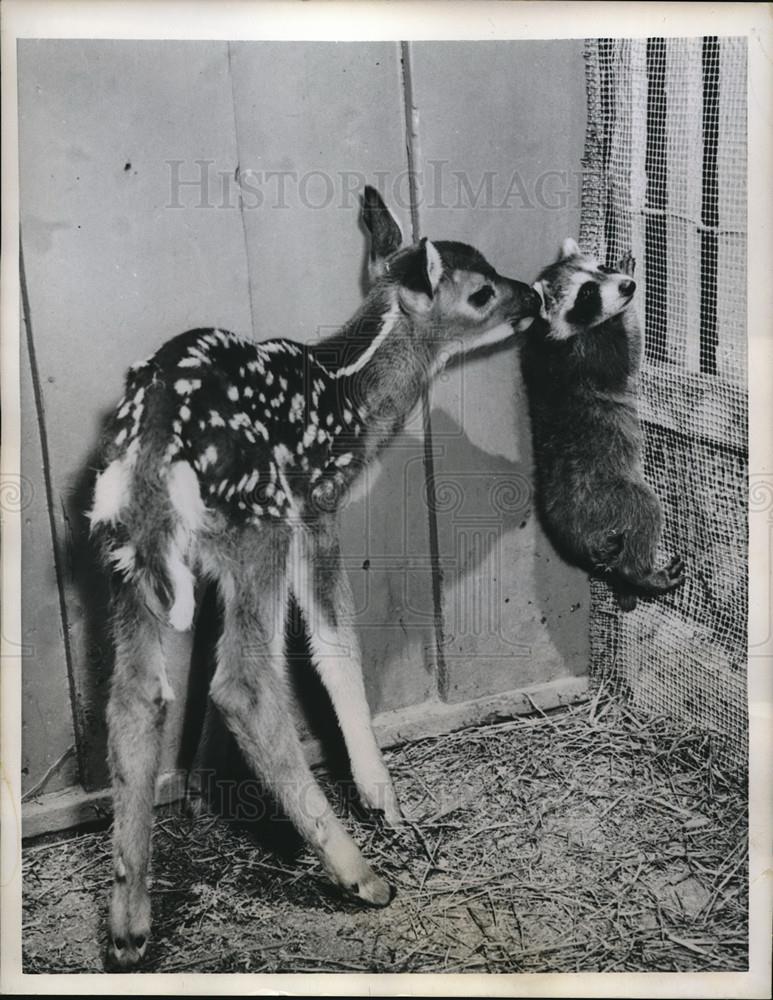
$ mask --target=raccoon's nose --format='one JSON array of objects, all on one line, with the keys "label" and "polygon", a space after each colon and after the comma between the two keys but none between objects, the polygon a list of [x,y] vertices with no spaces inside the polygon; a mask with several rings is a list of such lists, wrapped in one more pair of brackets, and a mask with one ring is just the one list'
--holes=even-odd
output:
[{"label": "raccoon's nose", "polygon": [[619,289],[620,293],[623,297],[632,297],[636,288],[636,282],[632,280],[627,280],[620,283]]}]

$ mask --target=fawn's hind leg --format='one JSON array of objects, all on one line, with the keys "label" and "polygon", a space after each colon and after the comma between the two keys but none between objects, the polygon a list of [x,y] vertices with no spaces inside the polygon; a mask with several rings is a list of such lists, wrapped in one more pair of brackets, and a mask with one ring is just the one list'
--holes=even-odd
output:
[{"label": "fawn's hind leg", "polygon": [[391,889],[365,862],[357,846],[334,814],[325,796],[311,773],[296,730],[286,685],[284,654],[284,633],[288,592],[284,583],[264,587],[260,592],[243,580],[240,588],[224,580],[224,627],[219,646],[218,663],[211,687],[211,696],[236,739],[248,763],[264,780],[298,830],[317,853],[334,881],[347,892],[370,904],[384,906],[391,900]]},{"label": "fawn's hind leg", "polygon": [[107,712],[108,730],[108,756],[112,780],[114,813],[113,830],[114,883],[109,921],[110,935],[109,960],[126,969],[137,964],[144,955],[150,930],[150,900],[147,887],[155,791],[167,703],[174,697],[167,680],[160,625],[133,589],[125,584],[115,600],[114,623],[116,657]]},{"label": "fawn's hind leg", "polygon": [[331,699],[345,742],[356,787],[365,806],[382,813],[388,825],[397,826],[404,822],[395,790],[375,738],[363,680],[359,642],[353,626],[354,605],[350,584],[341,560],[337,534],[332,522],[324,523],[314,532],[296,532],[290,556],[291,588],[306,621],[314,665]]}]

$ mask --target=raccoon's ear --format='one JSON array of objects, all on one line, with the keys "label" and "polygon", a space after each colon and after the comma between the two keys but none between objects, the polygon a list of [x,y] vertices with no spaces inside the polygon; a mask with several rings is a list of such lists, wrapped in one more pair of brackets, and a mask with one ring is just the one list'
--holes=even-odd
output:
[{"label": "raccoon's ear", "polygon": [[541,302],[540,315],[543,319],[547,319],[547,306],[545,289],[542,281],[538,281],[533,284],[532,288],[538,295]]},{"label": "raccoon's ear", "polygon": [[402,233],[399,225],[387,207],[376,189],[370,186],[366,186],[361,197],[361,218],[370,236],[370,249],[368,261],[368,273],[372,281],[381,276],[386,269],[386,259],[402,246]]},{"label": "raccoon's ear", "polygon": [[423,238],[418,248],[414,253],[404,273],[399,292],[401,300],[408,311],[416,313],[429,312],[443,272],[443,263],[437,248],[427,238]]},{"label": "raccoon's ear", "polygon": [[568,236],[563,242],[560,251],[558,259],[560,261],[571,257],[580,255],[581,253],[580,249],[575,240]]}]

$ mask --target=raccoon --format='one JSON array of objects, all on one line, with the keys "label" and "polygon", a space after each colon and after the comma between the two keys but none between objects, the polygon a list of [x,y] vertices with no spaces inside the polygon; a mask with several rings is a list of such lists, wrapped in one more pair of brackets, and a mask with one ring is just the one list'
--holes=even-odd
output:
[{"label": "raccoon", "polygon": [[543,302],[542,314],[525,336],[521,353],[522,369],[529,399],[536,469],[537,503],[544,527],[559,553],[569,561],[609,581],[623,610],[633,610],[639,596],[657,596],[681,585],[685,577],[683,560],[675,555],[666,566],[656,568],[655,561],[662,528],[662,509],[655,493],[642,477],[642,437],[636,404],[636,382],[642,351],[642,336],[632,302],[636,286],[633,276],[635,261],[629,252],[615,269],[607,268],[581,252],[575,241],[567,238],[556,261],[543,270],[534,286]]}]

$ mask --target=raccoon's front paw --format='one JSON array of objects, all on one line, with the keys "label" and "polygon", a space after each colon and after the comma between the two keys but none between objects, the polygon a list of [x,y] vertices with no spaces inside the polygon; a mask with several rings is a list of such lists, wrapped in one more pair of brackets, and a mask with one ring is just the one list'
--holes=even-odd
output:
[{"label": "raccoon's front paw", "polygon": [[629,249],[623,256],[618,263],[617,268],[618,271],[631,277],[634,275],[636,263],[631,251]]},{"label": "raccoon's front paw", "polygon": [[685,565],[683,560],[679,555],[675,555],[668,564],[662,571],[668,582],[668,589],[672,589],[679,586],[685,582]]}]

